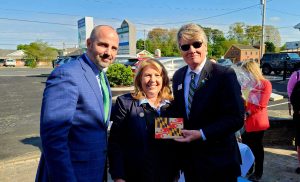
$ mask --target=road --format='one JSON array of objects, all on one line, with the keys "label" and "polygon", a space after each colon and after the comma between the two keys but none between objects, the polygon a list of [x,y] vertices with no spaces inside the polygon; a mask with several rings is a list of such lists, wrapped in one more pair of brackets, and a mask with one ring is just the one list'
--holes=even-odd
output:
[{"label": "road", "polygon": [[0,98],[1,102],[0,113],[0,138],[1,136],[0,144],[1,148],[0,153],[0,160],[6,158],[14,157],[35,151],[39,149],[40,140],[39,135],[39,119],[42,94],[47,76],[51,71],[53,69],[30,69],[20,68],[22,69],[12,68],[8,69],[2,68],[0,70]]},{"label": "road", "polygon": [[[0,68],[0,98],[1,102],[0,113],[0,138],[1,136],[0,144],[1,148],[0,153],[0,160],[5,159],[12,158],[39,150],[40,145],[39,130],[39,124],[40,110],[42,95],[45,86],[45,82],[49,73],[53,70],[49,68],[38,69],[20,68]],[[281,81],[281,77],[269,76],[268,79],[272,80],[273,91],[287,95],[284,87],[286,87]],[[268,103],[270,112],[286,110],[286,114],[288,114],[287,109],[287,99]]]}]

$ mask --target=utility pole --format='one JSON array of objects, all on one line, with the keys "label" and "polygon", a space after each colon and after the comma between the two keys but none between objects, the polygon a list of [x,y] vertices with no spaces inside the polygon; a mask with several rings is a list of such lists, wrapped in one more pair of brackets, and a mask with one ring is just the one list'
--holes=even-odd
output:
[{"label": "utility pole", "polygon": [[144,50],[146,50],[146,30],[144,28]]},{"label": "utility pole", "polygon": [[262,58],[265,51],[265,47],[264,42],[265,42],[264,38],[265,34],[265,18],[266,4],[266,0],[261,0],[262,8],[262,32],[260,46],[261,49],[260,54],[260,58]]}]

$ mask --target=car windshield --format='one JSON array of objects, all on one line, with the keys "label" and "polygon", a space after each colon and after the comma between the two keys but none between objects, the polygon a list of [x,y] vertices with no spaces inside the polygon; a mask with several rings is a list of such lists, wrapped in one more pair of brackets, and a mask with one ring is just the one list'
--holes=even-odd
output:
[{"label": "car windshield", "polygon": [[298,54],[296,53],[288,53],[289,57],[292,59],[296,59],[300,58]]}]

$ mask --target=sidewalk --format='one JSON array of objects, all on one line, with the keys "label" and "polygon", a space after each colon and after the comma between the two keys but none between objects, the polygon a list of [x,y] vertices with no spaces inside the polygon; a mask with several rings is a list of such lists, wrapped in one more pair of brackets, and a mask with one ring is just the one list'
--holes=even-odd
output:
[{"label": "sidewalk", "polygon": [[[280,146],[275,146],[271,147],[265,147],[265,153],[264,174],[260,182],[300,182],[300,175],[296,174],[294,171],[297,166],[297,162],[296,151],[289,149],[285,149]],[[0,162],[0,181],[7,182],[30,182],[34,181],[40,155],[40,152],[36,152],[12,159],[3,161]]]}]

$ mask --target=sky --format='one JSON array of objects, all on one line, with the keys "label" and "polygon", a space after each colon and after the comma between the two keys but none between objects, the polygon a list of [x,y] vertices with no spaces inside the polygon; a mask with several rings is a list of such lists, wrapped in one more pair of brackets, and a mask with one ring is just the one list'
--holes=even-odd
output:
[{"label": "sky", "polygon": [[[137,39],[142,39],[146,38],[148,32],[154,28],[180,28],[183,24],[190,23],[196,23],[206,27],[216,28],[223,31],[225,35],[228,35],[229,26],[237,22],[242,22],[248,25],[262,25],[262,8],[260,0],[153,0],[149,1],[145,0],[0,0],[0,49],[16,49],[17,45],[22,44],[27,44],[39,40],[46,42],[51,46],[59,49],[66,48],[70,48],[78,46],[78,36],[77,21],[86,16],[94,17],[94,25],[103,24],[108,24],[118,29],[125,18],[136,26],[137,34]],[[281,38],[281,45],[290,41],[300,41],[300,30],[293,27],[300,22],[300,0],[266,0],[266,15],[265,24],[274,26],[279,30]]]}]

